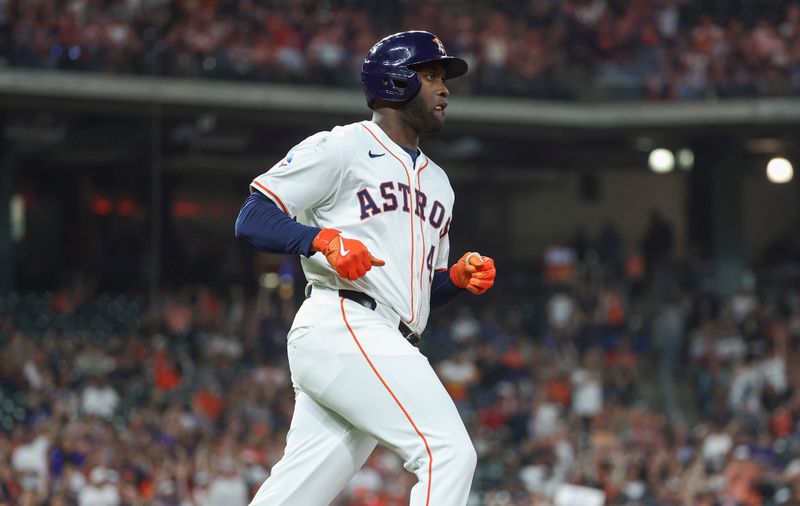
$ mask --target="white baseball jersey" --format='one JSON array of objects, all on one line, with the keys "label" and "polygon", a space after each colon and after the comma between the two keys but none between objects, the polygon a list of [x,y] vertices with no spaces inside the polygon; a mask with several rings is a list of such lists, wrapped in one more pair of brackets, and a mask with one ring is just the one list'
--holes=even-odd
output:
[{"label": "white baseball jersey", "polygon": [[334,289],[349,289],[364,292],[395,311],[408,326],[419,333],[425,328],[430,309],[430,289],[434,271],[447,269],[449,252],[448,234],[454,201],[454,193],[445,172],[422,152],[414,165],[409,154],[386,135],[373,121],[362,121],[315,134],[295,146],[286,157],[251,183],[251,191],[259,191],[274,201],[285,212],[307,226],[339,229],[344,237],[361,240],[374,256],[385,261],[385,266],[372,268],[364,277],[352,282],[339,277],[321,253],[300,260],[307,279],[311,284]]}]

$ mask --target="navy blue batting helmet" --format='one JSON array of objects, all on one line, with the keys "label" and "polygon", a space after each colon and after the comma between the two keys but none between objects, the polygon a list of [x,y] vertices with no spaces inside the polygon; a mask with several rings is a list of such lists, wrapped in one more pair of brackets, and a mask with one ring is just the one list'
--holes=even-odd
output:
[{"label": "navy blue batting helmet", "polygon": [[466,73],[468,66],[464,60],[448,55],[441,41],[434,34],[424,31],[405,31],[388,36],[376,43],[367,54],[363,63],[361,74],[362,87],[367,99],[368,106],[372,108],[375,99],[397,102],[404,102],[413,98],[421,88],[421,80],[414,70],[415,66],[431,62],[442,62],[445,67],[445,80],[458,77]]}]

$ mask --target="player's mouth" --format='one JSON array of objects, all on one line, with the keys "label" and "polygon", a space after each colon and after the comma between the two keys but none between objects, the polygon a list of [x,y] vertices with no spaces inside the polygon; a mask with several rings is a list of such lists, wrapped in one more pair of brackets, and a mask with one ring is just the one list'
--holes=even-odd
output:
[{"label": "player's mouth", "polygon": [[443,116],[444,114],[444,110],[447,106],[448,104],[445,102],[438,104],[434,107],[434,111],[440,112]]}]

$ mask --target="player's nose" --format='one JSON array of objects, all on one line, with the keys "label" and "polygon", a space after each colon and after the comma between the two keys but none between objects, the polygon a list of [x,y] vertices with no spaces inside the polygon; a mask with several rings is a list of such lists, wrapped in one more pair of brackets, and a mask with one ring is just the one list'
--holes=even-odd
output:
[{"label": "player's nose", "polygon": [[450,92],[446,84],[442,80],[440,89],[438,91],[437,95],[441,97],[445,98],[449,97]]}]

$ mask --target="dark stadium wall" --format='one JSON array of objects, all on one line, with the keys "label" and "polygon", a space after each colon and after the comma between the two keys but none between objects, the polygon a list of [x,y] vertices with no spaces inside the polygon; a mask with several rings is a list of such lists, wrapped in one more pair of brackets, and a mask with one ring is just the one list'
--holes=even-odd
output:
[{"label": "dark stadium wall", "polygon": [[769,182],[765,177],[763,165],[749,169],[744,179],[744,205],[743,215],[745,243],[745,252],[748,259],[757,259],[771,242],[782,236],[797,234],[797,227],[800,216],[800,198],[798,198],[798,187],[797,183],[780,185]]},{"label": "dark stadium wall", "polygon": [[641,239],[646,230],[651,210],[658,210],[673,228],[676,253],[682,254],[686,248],[685,187],[685,173],[655,175],[644,171],[611,171],[596,174],[597,197],[589,200],[582,191],[582,175],[575,172],[561,174],[562,183],[548,187],[515,192],[511,206],[512,250],[521,261],[532,251],[541,252],[544,247],[555,244],[567,244],[573,237],[579,225],[584,227],[590,238],[596,238],[608,220],[615,224],[622,239],[624,252],[637,251]]}]

